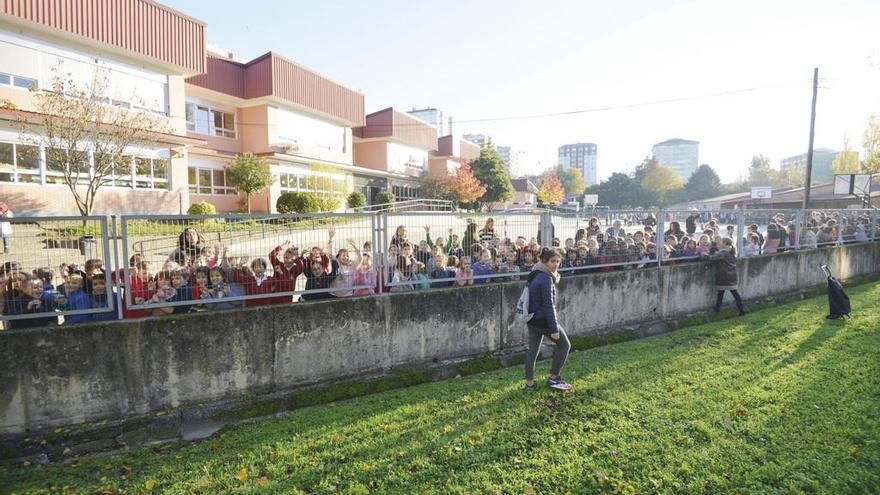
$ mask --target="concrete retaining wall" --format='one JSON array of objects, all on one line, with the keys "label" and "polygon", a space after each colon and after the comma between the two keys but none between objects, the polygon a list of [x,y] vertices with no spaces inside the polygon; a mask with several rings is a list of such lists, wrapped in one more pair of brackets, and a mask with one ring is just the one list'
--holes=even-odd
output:
[{"label": "concrete retaining wall", "polygon": [[[136,417],[159,411],[238,398],[260,396],[343,378],[385,373],[392,369],[495,352],[522,349],[525,327],[514,324],[512,312],[524,282],[504,283],[279,306],[148,319],[109,324],[0,331],[0,436],[17,435],[59,426]],[[708,263],[690,263],[656,268],[590,274],[562,279],[559,289],[561,321],[571,335],[604,335],[629,327],[666,329],[665,320],[707,311],[714,304],[713,267]],[[812,288],[825,283],[818,266],[826,262],[841,279],[874,274],[880,266],[880,243],[786,253],[744,260],[740,263],[740,288],[745,299],[757,299]]]}]

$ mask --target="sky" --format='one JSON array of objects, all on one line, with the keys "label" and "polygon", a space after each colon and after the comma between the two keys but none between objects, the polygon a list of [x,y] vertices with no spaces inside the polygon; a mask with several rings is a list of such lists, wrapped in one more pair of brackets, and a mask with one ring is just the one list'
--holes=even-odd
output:
[{"label": "sky", "polygon": [[880,0],[742,0],[738,2],[666,0],[576,1],[539,2],[514,0],[448,0],[298,1],[164,0],[165,4],[207,23],[207,40],[248,60],[272,50],[364,94],[367,113],[393,106],[401,110],[434,106],[455,119],[454,132],[489,134],[495,143],[521,149],[521,165],[515,174],[537,174],[557,163],[557,147],[570,142],[597,143],[599,178],[632,170],[650,152],[653,144],[673,137],[700,141],[700,163],[709,163],[727,183],[745,174],[753,154],[765,154],[777,168],[782,158],[807,152],[813,68],[818,66],[820,78],[814,148],[842,149],[845,137],[859,150],[869,114],[880,113],[880,37],[876,33]]}]

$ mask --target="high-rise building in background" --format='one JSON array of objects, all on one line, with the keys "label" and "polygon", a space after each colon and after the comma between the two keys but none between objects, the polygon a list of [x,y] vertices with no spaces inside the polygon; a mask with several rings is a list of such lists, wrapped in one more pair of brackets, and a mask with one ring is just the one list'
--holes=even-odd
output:
[{"label": "high-rise building in background", "polygon": [[675,138],[677,139],[671,139],[655,144],[652,149],[653,154],[661,164],[670,168],[677,172],[682,180],[686,182],[698,167],[699,159],[698,150],[700,142],[696,141]]},{"label": "high-rise building in background", "polygon": [[520,153],[516,148],[509,146],[496,146],[496,150],[504,163],[505,168],[509,174],[514,170],[519,170],[519,159]]},{"label": "high-rise building in background", "polygon": [[440,109],[429,107],[422,109],[418,109],[414,108],[407,113],[434,126],[438,129],[438,135],[441,136],[452,134],[452,117],[444,117],[444,113]]},{"label": "high-rise building in background", "polygon": [[[832,163],[839,153],[838,151],[826,148],[818,148],[813,150],[813,162],[811,174],[811,182],[829,182],[833,180],[834,173]],[[781,160],[781,170],[787,172],[793,169],[798,169],[805,175],[807,159],[807,153],[789,157]],[[852,151],[848,152],[858,155],[857,151]]]},{"label": "high-rise building in background", "polygon": [[558,163],[562,165],[565,170],[572,168],[580,170],[584,178],[585,183],[587,187],[598,183],[597,164],[597,145],[593,143],[574,143],[560,146],[558,149]]},{"label": "high-rise building in background", "polygon": [[462,138],[475,144],[481,147],[481,148],[487,145],[491,141],[491,137],[483,134],[463,134]]}]

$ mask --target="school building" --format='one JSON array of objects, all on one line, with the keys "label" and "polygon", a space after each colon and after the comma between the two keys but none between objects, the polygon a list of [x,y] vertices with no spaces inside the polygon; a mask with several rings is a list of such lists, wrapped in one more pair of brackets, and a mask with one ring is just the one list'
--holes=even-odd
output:
[{"label": "school building", "polygon": [[227,183],[225,169],[235,156],[248,152],[269,160],[274,183],[262,194],[250,197],[253,212],[275,212],[276,199],[286,191],[309,191],[343,198],[353,191],[362,191],[370,201],[379,191],[391,191],[400,200],[421,198],[420,185],[428,177],[441,178],[453,172],[460,158],[474,159],[480,148],[455,136],[437,137],[437,128],[392,107],[366,115],[363,94],[271,51],[248,62],[206,43],[206,24],[151,0],[93,0],[73,3],[62,0],[0,0],[0,197],[18,215],[78,214],[72,195],[52,157],[19,124],[22,118],[38,118],[31,89],[48,90],[57,71],[83,88],[99,72],[108,81],[106,104],[161,116],[172,130],[154,137],[155,145],[132,150],[130,162],[123,164],[97,193],[95,213],[184,213],[191,203],[207,201],[226,213],[241,210],[244,196]]}]

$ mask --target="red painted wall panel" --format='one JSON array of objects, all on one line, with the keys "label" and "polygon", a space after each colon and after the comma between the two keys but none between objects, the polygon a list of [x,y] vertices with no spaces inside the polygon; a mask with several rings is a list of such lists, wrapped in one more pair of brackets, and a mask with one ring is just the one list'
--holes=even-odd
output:
[{"label": "red painted wall panel", "polygon": [[183,68],[188,73],[203,73],[206,69],[206,55],[205,24],[150,0],[0,0],[0,14],[4,14],[120,48]]}]

